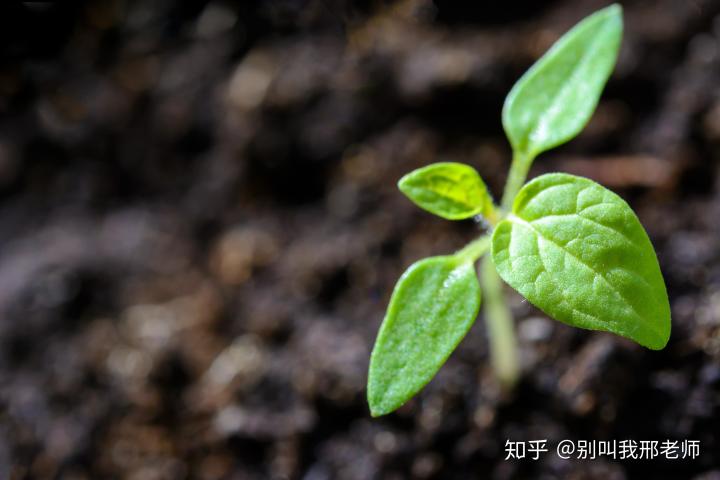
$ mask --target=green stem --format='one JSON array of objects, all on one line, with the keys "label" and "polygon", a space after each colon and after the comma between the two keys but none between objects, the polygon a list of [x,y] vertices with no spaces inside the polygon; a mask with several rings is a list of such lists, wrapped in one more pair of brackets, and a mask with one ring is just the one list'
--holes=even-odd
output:
[{"label": "green stem", "polygon": [[503,291],[503,284],[496,270],[491,258],[487,257],[482,261],[480,277],[483,294],[484,315],[488,332],[490,347],[491,362],[497,377],[504,388],[509,389],[516,383],[519,376],[519,367],[517,345],[512,315],[507,305]]},{"label": "green stem", "polygon": [[474,262],[480,258],[490,247],[490,235],[485,235],[476,239],[468,244],[463,248],[455,253],[455,256],[464,262]]},{"label": "green stem", "polygon": [[506,212],[511,210],[513,202],[517,194],[524,184],[530,167],[534,159],[534,155],[527,154],[523,154],[515,152],[513,155],[513,159],[506,183],[501,203],[501,208]]},{"label": "green stem", "polygon": [[[482,261],[480,278],[483,294],[484,313],[489,338],[491,361],[496,375],[503,387],[509,389],[517,382],[519,375],[519,358],[512,314],[507,305],[503,291],[503,284],[490,257]],[[501,203],[501,208],[504,214],[510,211],[515,198],[525,182],[530,167],[536,155],[514,152],[511,166],[506,183]]]},{"label": "green stem", "polygon": [[[519,358],[513,318],[505,299],[503,284],[490,257],[485,257],[481,265],[480,280],[483,293],[483,306],[489,339],[491,362],[496,375],[502,386],[506,389],[512,388],[519,378]],[[504,216],[510,211],[515,198],[525,182],[530,167],[534,159],[535,155],[514,152],[513,158],[502,199],[500,215]],[[463,261],[476,261],[489,249],[491,240],[489,234],[475,240],[459,251],[454,255]],[[493,210],[490,221],[493,226],[498,222],[497,212]]]}]

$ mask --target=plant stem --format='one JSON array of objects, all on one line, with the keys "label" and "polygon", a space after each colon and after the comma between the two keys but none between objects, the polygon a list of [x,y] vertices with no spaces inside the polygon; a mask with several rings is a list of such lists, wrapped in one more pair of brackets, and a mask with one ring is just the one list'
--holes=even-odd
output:
[{"label": "plant stem", "polygon": [[468,244],[463,248],[455,253],[455,256],[465,262],[474,262],[482,256],[490,247],[490,235],[485,235],[476,239]]},{"label": "plant stem", "polygon": [[534,159],[534,155],[517,153],[519,152],[514,152],[510,170],[508,176],[502,198],[501,204],[501,208],[506,212],[511,210],[513,202],[517,194],[524,184],[530,167]]},{"label": "plant stem", "polygon": [[[504,389],[511,389],[519,378],[519,358],[513,318],[505,299],[503,284],[490,257],[485,257],[481,263],[480,279],[483,295],[484,315],[486,322],[489,339],[491,362],[496,375]],[[511,209],[516,196],[524,184],[530,167],[536,155],[514,152],[512,162],[501,201],[502,216],[508,213]],[[481,257],[490,247],[490,235],[485,235],[470,243],[455,255],[464,261],[474,261]],[[497,223],[497,212],[493,210],[491,222],[492,227]]]},{"label": "plant stem", "polygon": [[[491,360],[496,376],[504,388],[509,389],[516,383],[519,376],[519,367],[517,341],[515,336],[513,316],[505,300],[503,290],[503,284],[490,258],[485,258],[482,262],[480,276],[481,285],[483,292],[484,315],[486,322],[489,339]],[[512,162],[501,201],[501,208],[504,214],[510,211],[515,198],[525,182],[530,167],[536,155],[514,152]]]},{"label": "plant stem", "polygon": [[483,294],[484,314],[489,338],[491,362],[497,377],[503,387],[509,389],[513,387],[519,376],[519,367],[517,346],[512,315],[507,305],[503,291],[503,284],[496,270],[491,258],[487,257],[482,260],[480,278]]}]

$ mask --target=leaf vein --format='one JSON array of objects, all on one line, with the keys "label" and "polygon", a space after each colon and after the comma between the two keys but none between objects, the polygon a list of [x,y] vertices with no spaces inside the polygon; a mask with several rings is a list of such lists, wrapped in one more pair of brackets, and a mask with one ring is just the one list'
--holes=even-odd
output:
[{"label": "leaf vein", "polygon": [[[638,319],[643,323],[648,325],[649,329],[660,337],[663,337],[654,327],[651,323],[646,321],[639,313],[635,307],[622,292],[615,287],[602,273],[575,255],[564,248],[552,238],[543,236],[543,239],[553,244],[567,255],[573,258],[579,263],[587,268],[598,277],[602,279],[610,289],[613,292],[628,305]],[[511,221],[516,221],[521,225],[526,225],[534,234],[537,237],[541,236],[541,232],[536,229],[531,223],[513,214],[508,217]]]}]

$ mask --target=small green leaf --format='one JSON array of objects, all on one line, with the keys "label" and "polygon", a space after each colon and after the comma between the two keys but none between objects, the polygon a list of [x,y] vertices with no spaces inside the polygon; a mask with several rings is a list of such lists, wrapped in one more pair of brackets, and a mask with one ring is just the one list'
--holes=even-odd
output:
[{"label": "small green leaf", "polygon": [[517,196],[511,214],[497,225],[492,241],[492,258],[501,277],[533,304],[555,319],[576,327],[607,331],[629,338],[650,349],[662,349],[667,343],[670,333],[670,308],[664,282],[652,244],[634,212],[620,197],[591,180],[566,174],[549,174],[538,177],[524,186]]},{"label": "small green leaf", "polygon": [[596,107],[600,95],[615,64],[622,35],[622,8],[615,4],[596,12],[583,20],[558,40],[552,47],[515,85],[506,99],[502,115],[503,125],[514,151],[532,159],[540,153],[570,140],[584,128]]},{"label": "small green leaf", "polygon": [[465,164],[446,162],[432,164],[416,170],[404,176],[398,183],[399,189],[418,206],[436,215],[449,220],[456,220],[465,219],[478,214],[488,215],[492,210],[492,200],[489,195],[486,187],[476,170]]},{"label": "small green leaf", "polygon": [[477,316],[480,304],[480,289],[473,264],[455,256],[439,256],[421,260],[410,266],[397,283],[392,295],[386,315],[379,332],[370,360],[367,396],[372,416],[379,416],[392,412],[407,401],[430,381],[468,331]]}]

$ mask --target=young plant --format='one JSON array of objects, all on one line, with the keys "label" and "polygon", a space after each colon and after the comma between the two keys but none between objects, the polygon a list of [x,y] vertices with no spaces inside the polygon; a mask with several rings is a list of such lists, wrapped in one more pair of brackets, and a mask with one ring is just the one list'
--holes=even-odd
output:
[{"label": "young plant", "polygon": [[[622,198],[589,179],[562,173],[545,174],[523,185],[530,167],[537,155],[566,142],[577,135],[588,122],[615,63],[622,35],[622,9],[614,4],[584,19],[555,43],[549,51],[518,81],[505,100],[501,119],[513,151],[513,159],[500,206],[495,205],[478,173],[471,166],[455,163],[438,163],[413,171],[400,180],[399,189],[420,207],[447,220],[460,220],[482,215],[489,231],[454,254],[423,259],[410,266],[397,282],[371,356],[367,392],[371,415],[378,416],[392,412],[423,388],[435,375],[475,321],[481,302],[482,282],[493,366],[501,382],[510,387],[519,375],[512,317],[504,300],[500,278],[550,317],[575,327],[613,332],[654,350],[663,349],[670,336],[670,309],[666,289],[653,246],[634,212]],[[491,254],[482,261],[479,283],[474,264],[487,253]]]}]

